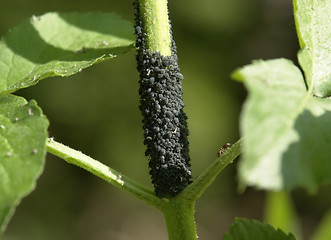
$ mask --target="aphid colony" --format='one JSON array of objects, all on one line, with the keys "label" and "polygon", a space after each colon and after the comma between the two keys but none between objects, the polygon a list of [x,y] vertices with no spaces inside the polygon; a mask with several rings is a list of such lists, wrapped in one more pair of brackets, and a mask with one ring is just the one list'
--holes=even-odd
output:
[{"label": "aphid colony", "polygon": [[139,13],[139,4],[136,0],[135,5],[136,26],[135,24],[136,44],[138,51],[137,56],[138,70],[140,74],[140,87],[139,91],[140,97],[140,109],[143,115],[144,143],[147,147],[145,154],[150,157],[149,163],[150,173],[155,190],[156,195],[160,197],[168,197],[174,196],[184,189],[192,180],[189,161],[190,161],[187,136],[189,134],[186,121],[187,117],[183,111],[184,104],[182,98],[182,90],[181,81],[183,77],[178,66],[177,59],[176,49],[174,41],[172,39],[172,56],[163,56],[158,52],[151,52],[146,48],[144,28]]}]

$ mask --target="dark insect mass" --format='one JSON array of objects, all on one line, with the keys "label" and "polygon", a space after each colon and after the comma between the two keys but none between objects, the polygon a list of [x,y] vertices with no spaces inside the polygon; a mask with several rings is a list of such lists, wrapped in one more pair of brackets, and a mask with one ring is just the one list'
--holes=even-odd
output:
[{"label": "dark insect mass", "polygon": [[144,155],[149,156],[149,163],[150,173],[155,190],[155,194],[160,197],[173,197],[183,190],[186,186],[192,182],[192,178],[190,168],[189,146],[188,139],[187,117],[183,110],[184,104],[182,98],[182,90],[181,81],[183,77],[178,66],[176,49],[174,41],[172,40],[172,56],[163,56],[158,52],[151,52],[146,49],[146,44],[145,40],[146,34],[140,17],[138,1],[135,1],[135,16],[136,20],[135,27],[137,54],[136,58],[138,64],[137,68],[140,74],[140,86],[139,90],[140,98],[140,109],[143,116],[144,144],[148,147]]}]

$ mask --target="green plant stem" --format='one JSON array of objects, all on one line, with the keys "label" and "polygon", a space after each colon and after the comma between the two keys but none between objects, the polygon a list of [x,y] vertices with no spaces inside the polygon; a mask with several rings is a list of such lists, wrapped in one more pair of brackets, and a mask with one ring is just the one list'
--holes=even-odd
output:
[{"label": "green plant stem", "polygon": [[146,48],[152,52],[160,52],[164,56],[170,56],[172,52],[171,51],[171,40],[169,23],[167,3],[167,0],[139,0],[140,12],[143,17],[142,21],[143,21],[146,43]]},{"label": "green plant stem", "polygon": [[216,177],[228,164],[232,163],[234,159],[240,155],[243,139],[240,139],[230,147],[205,170],[196,180],[180,193],[180,196],[186,199],[197,200],[205,190],[209,187]]},{"label": "green plant stem", "polygon": [[166,223],[168,232],[168,236],[169,240],[197,240],[196,227],[194,217],[194,201],[187,201],[181,197],[177,198],[177,197],[170,200],[168,204],[164,205],[164,206],[161,210],[164,216]]},{"label": "green plant stem", "polygon": [[131,194],[137,198],[144,201],[149,205],[154,206],[158,208],[162,207],[165,201],[155,196],[153,191],[142,186],[135,181],[121,174],[100,162],[95,160],[79,151],[73,149],[69,147],[57,142],[52,139],[48,139],[47,144],[47,151],[52,154],[62,159],[71,164],[75,165],[84,169],[101,178],[115,186]]},{"label": "green plant stem", "polygon": [[168,203],[163,205],[161,209],[165,219],[167,226],[169,237],[170,240],[194,240],[198,239],[196,232],[196,227],[194,217],[194,206],[196,201],[201,195],[210,185],[216,177],[228,164],[232,163],[235,158],[238,157],[241,152],[242,138],[230,147],[199,176],[196,180],[185,189],[178,195],[174,198],[170,199]]},{"label": "green plant stem", "polygon": [[265,222],[266,222],[276,228],[282,229],[285,233],[293,233],[296,237],[297,240],[302,239],[300,229],[298,218],[294,205],[292,201],[291,194],[285,191],[276,192],[271,191],[267,192],[266,191],[265,208],[264,206],[265,212]]},{"label": "green plant stem", "polygon": [[133,180],[121,174],[107,166],[78,151],[66,146],[51,139],[48,139],[47,144],[47,148],[48,152],[64,160],[69,163],[80,167],[105,180],[115,186],[129,193],[139,199],[144,201],[149,205],[153,206],[161,210],[164,216],[167,226],[169,236],[169,240],[196,240],[197,238],[195,221],[194,220],[194,206],[195,202],[213,181],[218,174],[240,154],[240,148],[242,143],[242,139],[238,141],[230,147],[215,161],[190,185],[174,198],[170,199],[162,199],[155,196],[153,191],[142,186]]}]

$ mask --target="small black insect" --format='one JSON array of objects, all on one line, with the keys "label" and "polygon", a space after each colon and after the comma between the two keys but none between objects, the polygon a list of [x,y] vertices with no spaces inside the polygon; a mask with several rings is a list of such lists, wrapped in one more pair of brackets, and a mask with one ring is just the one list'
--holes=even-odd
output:
[{"label": "small black insect", "polygon": [[222,157],[220,156],[226,152],[226,150],[233,144],[227,143],[226,144],[225,143],[221,149],[220,149],[218,153],[218,157]]}]

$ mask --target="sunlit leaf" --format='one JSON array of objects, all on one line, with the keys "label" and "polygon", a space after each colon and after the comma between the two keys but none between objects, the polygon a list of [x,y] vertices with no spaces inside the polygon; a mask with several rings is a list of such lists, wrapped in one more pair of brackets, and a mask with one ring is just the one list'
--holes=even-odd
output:
[{"label": "sunlit leaf", "polygon": [[258,61],[237,71],[234,75],[237,80],[242,80],[249,91],[249,95],[244,107],[241,120],[241,130],[245,140],[243,146],[243,157],[239,169],[239,175],[242,186],[251,185],[260,188],[276,190],[304,187],[312,192],[316,191],[320,184],[331,182],[331,160],[330,155],[331,133],[331,99],[322,99],[314,97],[306,90],[300,70],[289,61],[284,59],[265,61]]},{"label": "sunlit leaf", "polygon": [[40,80],[48,77],[57,76],[69,76],[79,72],[83,69],[103,60],[108,59],[127,52],[134,49],[134,35],[133,28],[130,22],[126,21],[115,15],[110,13],[101,14],[83,13],[49,13],[38,17],[34,16],[13,29],[3,37],[0,43],[0,96],[35,84]]},{"label": "sunlit leaf", "polygon": [[295,0],[294,3],[295,16],[297,29],[301,50],[298,55],[299,61],[305,73],[307,83],[312,89],[312,93],[318,96],[325,97],[331,95],[331,16],[331,1],[327,0]]},{"label": "sunlit leaf", "polygon": [[302,186],[312,192],[316,191],[320,184],[331,183],[331,160],[330,155],[331,133],[331,99],[319,97],[329,96],[331,92],[331,19],[331,1],[294,0],[294,8],[301,50],[299,54],[299,61],[305,73],[305,79],[302,75],[300,70],[292,62],[282,59],[267,61],[258,61],[235,72],[233,76],[238,80],[243,81],[248,90],[248,98],[242,114],[241,131],[245,139],[243,153],[243,159],[240,166],[239,175],[241,186],[251,185],[260,188],[276,190],[291,189]]}]

